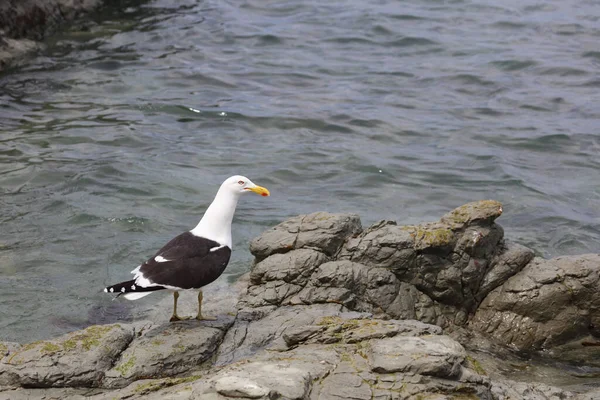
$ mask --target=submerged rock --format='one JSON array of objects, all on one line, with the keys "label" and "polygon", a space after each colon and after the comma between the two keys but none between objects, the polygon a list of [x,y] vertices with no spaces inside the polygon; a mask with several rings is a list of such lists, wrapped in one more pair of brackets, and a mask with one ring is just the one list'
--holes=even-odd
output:
[{"label": "submerged rock", "polygon": [[29,53],[33,52],[41,47],[37,41],[41,40],[49,33],[54,31],[60,24],[73,19],[85,12],[93,10],[102,4],[104,0],[5,0],[0,3],[0,72],[7,66],[16,64]]}]

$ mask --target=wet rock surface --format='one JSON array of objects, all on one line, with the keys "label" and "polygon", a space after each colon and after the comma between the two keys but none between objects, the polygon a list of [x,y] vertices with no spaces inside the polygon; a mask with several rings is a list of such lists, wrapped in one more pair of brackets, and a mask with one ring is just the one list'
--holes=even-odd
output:
[{"label": "wet rock surface", "polygon": [[[585,362],[584,343],[593,342],[598,323],[598,255],[563,257],[552,260],[533,259],[533,251],[504,239],[502,228],[493,221],[503,212],[500,204],[491,200],[467,204],[447,214],[438,222],[404,227],[390,221],[381,221],[363,231],[356,215],[318,213],[295,217],[264,233],[250,244],[256,260],[234,307],[230,297],[217,302],[210,311],[218,320],[170,323],[139,322],[132,325],[91,326],[87,332],[103,332],[91,342],[76,341],[77,356],[70,353],[71,341],[87,331],[76,332],[54,340],[22,346],[11,343],[0,344],[3,357],[0,363],[0,399],[60,398],[121,399],[234,399],[416,399],[420,398],[537,399],[592,399],[597,391],[570,390],[530,381],[516,373],[507,379],[505,371],[522,363],[516,354],[495,358],[509,344],[519,349],[553,348],[545,357],[572,355],[570,362]],[[590,362],[586,365],[592,376],[600,366]]]},{"label": "wet rock surface", "polygon": [[92,11],[102,4],[104,0],[5,0],[0,3],[0,71],[9,66],[17,64],[30,53],[42,47],[38,41],[42,40],[45,36],[54,31],[64,22],[69,21],[86,12]]}]

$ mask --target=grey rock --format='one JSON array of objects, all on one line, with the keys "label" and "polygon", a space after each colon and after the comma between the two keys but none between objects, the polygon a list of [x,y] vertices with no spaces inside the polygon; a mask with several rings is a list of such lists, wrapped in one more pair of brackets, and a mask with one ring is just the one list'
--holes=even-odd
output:
[{"label": "grey rock", "polygon": [[306,249],[298,249],[285,254],[274,254],[262,261],[256,264],[252,269],[250,276],[250,280],[251,284],[256,285],[270,281],[283,281],[287,283],[293,283],[297,285],[305,285],[315,269],[330,259],[322,253],[314,250]]},{"label": "grey rock", "polygon": [[6,358],[11,356],[11,354],[15,353],[22,346],[18,343],[12,342],[6,342],[0,341],[0,360],[4,360]]},{"label": "grey rock", "polygon": [[250,276],[251,283],[243,300],[248,306],[257,307],[268,305],[290,304],[287,300],[299,292],[307,282],[313,271],[329,258],[322,253],[308,249],[298,249],[285,254],[274,254],[255,265],[252,269]]},{"label": "grey rock", "polygon": [[342,306],[337,304],[317,304],[308,306],[285,306],[277,308],[262,318],[250,321],[237,318],[234,325],[228,331],[217,353],[216,365],[224,365],[249,356],[272,345],[277,339],[282,341],[276,345],[286,347],[282,335],[288,331],[292,332],[307,326],[316,325],[315,321],[327,316],[337,316],[342,315],[344,310]]},{"label": "grey rock", "polygon": [[223,317],[216,321],[200,321],[192,320],[166,324],[146,330],[141,336],[136,338],[123,353],[112,369],[107,372],[103,385],[107,387],[123,387],[135,380],[151,377],[166,377],[190,371],[212,357],[225,334],[225,330],[233,323],[233,317]]},{"label": "grey rock", "polygon": [[340,342],[345,343],[356,343],[372,339],[378,339],[396,336],[417,336],[441,334],[442,331],[440,327],[412,320],[375,320],[368,318],[361,319],[351,318],[347,319],[339,317],[327,317],[317,322],[318,324],[327,326],[326,330],[315,336],[312,340],[317,342],[330,343]]},{"label": "grey rock", "polygon": [[258,399],[256,398],[266,397],[271,391],[268,386],[262,385],[255,380],[247,376],[231,375],[227,375],[216,379],[215,384],[215,390],[220,394],[227,397],[243,398]]},{"label": "grey rock", "polygon": [[237,368],[232,368],[218,374],[214,379],[215,385],[215,389],[218,393],[227,397],[238,397],[255,399],[268,395],[273,398],[300,399],[304,399],[309,391],[311,376],[307,368],[301,368],[293,366],[288,363],[284,364],[254,362]]},{"label": "grey rock", "polygon": [[447,336],[404,337],[398,336],[391,338],[383,339],[372,342],[369,353],[369,363],[373,372],[382,373],[389,373],[400,372],[434,376],[442,378],[457,378],[461,372],[461,364],[465,361],[466,353],[464,349],[459,343]]},{"label": "grey rock", "polygon": [[577,376],[584,377],[596,378],[600,372],[600,338],[590,336],[586,336],[578,340],[574,340],[546,351],[545,354],[553,359],[559,360],[566,363],[576,366],[583,367],[582,370],[578,371]]},{"label": "grey rock", "polygon": [[327,349],[321,345],[305,345],[301,348],[290,350],[284,353],[265,351],[261,351],[256,354],[248,361],[231,364],[218,371],[215,375],[208,379],[208,383],[201,382],[195,384],[194,395],[201,399],[210,398],[218,399],[231,398],[257,398],[308,399],[314,381],[318,381],[327,375],[339,362],[339,355],[334,349]]},{"label": "grey rock", "polygon": [[[503,229],[492,222],[500,213],[500,203],[482,200],[458,208],[443,218],[441,222],[411,226],[399,226],[389,221],[380,221],[356,236],[347,237],[345,245],[333,256],[337,259],[320,255],[323,248],[292,250],[298,247],[298,241],[287,234],[297,235],[302,231],[306,241],[320,242],[320,230],[300,230],[300,226],[307,223],[307,216],[296,217],[284,222],[256,240],[251,247],[258,260],[251,273],[251,284],[242,301],[243,309],[285,305],[304,305],[330,303],[341,304],[350,310],[373,313],[376,317],[417,319],[443,326],[464,325],[487,293],[521,268],[529,261],[532,253],[524,248],[503,242]],[[283,245],[276,240],[282,240],[289,244]]]},{"label": "grey rock", "polygon": [[493,200],[484,200],[468,203],[457,208],[446,214],[441,218],[440,222],[448,225],[454,230],[464,229],[467,226],[477,224],[489,225],[502,214],[503,210],[502,204]]},{"label": "grey rock", "polygon": [[600,295],[597,289],[600,282],[600,255],[592,254],[579,256],[560,257],[550,260],[536,258],[521,271],[489,294],[481,304],[470,325],[500,342],[521,349],[535,349],[550,348],[590,334],[590,326],[596,326],[600,320]]},{"label": "grey rock", "polygon": [[460,232],[453,231],[443,224],[437,223],[408,227],[416,239],[418,253],[414,267],[403,275],[398,276],[400,280],[409,282],[432,299],[446,305],[454,306],[458,310],[469,312],[473,311],[479,302],[475,296],[481,282],[488,271],[488,267],[497,250],[498,245],[502,239],[503,231],[498,225],[470,227]]},{"label": "grey rock", "polygon": [[0,361],[0,386],[51,387],[94,387],[100,385],[106,373],[114,361],[134,338],[134,328],[130,326],[115,324],[102,326],[92,326],[82,331],[73,332],[53,340],[35,342],[21,347]]},{"label": "grey rock", "polygon": [[348,261],[336,261],[322,264],[311,278],[310,282],[295,298],[290,301],[294,304],[307,304],[332,303],[343,304],[352,308],[363,310],[357,303],[364,293],[367,280],[368,269],[362,265]]},{"label": "grey rock", "polygon": [[35,42],[40,40],[55,30],[60,24],[73,19],[84,12],[92,11],[101,4],[102,0],[8,0],[0,2],[0,71],[9,65],[15,65],[30,52],[40,48],[40,44]]},{"label": "grey rock", "polygon": [[534,251],[521,245],[506,241],[497,257],[492,260],[492,264],[490,269],[483,279],[478,291],[477,296],[480,301],[484,299],[487,294],[505,282],[512,276],[521,271],[534,257]]},{"label": "grey rock", "polygon": [[563,400],[572,399],[576,396],[574,393],[540,383],[520,382],[505,380],[500,380],[492,382],[491,390],[494,400],[511,400],[516,399],[539,400]]},{"label": "grey rock", "polygon": [[287,346],[291,347],[301,342],[305,342],[310,338],[315,336],[326,329],[324,326],[314,325],[307,325],[309,326],[297,327],[288,329],[287,332],[283,333],[282,336]]},{"label": "grey rock", "polygon": [[193,398],[192,393],[194,384],[199,383],[204,379],[201,375],[191,375],[187,376],[159,379],[142,379],[134,382],[124,388],[107,391],[94,395],[87,395],[86,400],[122,400],[126,399],[131,400],[135,399],[154,400],[162,400],[166,399],[173,400],[187,400]]},{"label": "grey rock", "polygon": [[573,396],[573,400],[596,400],[600,399],[600,388],[593,390],[586,393],[580,394],[574,397]]},{"label": "grey rock", "polygon": [[359,233],[362,229],[359,217],[354,214],[332,214],[324,212],[318,212],[294,217],[266,231],[250,243],[250,252],[260,261],[273,254],[287,252],[294,249],[309,248],[317,249],[329,256],[335,255],[346,239]]},{"label": "grey rock", "polygon": [[20,388],[16,389],[0,392],[0,400],[61,400],[65,399],[74,400],[86,400],[90,398],[89,396],[94,394],[94,390],[88,388],[84,389],[68,388],[55,388],[33,389]]},{"label": "grey rock", "polygon": [[349,259],[354,262],[381,267],[390,268],[397,271],[401,274],[413,267],[416,255],[414,238],[407,230],[391,221],[380,221],[367,229],[356,238],[350,238],[339,255],[339,259]]},{"label": "grey rock", "polygon": [[[439,222],[410,226],[397,226],[394,222],[380,221],[367,229],[355,238],[348,239],[338,256],[338,260],[348,260],[372,267],[388,268],[397,278],[398,282],[393,282],[387,277],[388,284],[370,296],[371,300],[378,299],[380,304],[374,304],[371,310],[364,306],[362,295],[352,290],[354,296],[344,295],[344,291],[330,291],[329,296],[336,295],[344,304],[353,309],[369,310],[377,313],[379,309],[393,318],[425,318],[426,322],[461,325],[467,322],[469,314],[475,311],[485,294],[501,283],[499,280],[523,267],[529,260],[516,259],[522,254],[517,251],[507,254],[504,259],[497,260],[502,245],[503,229],[493,221],[501,214],[501,203],[487,200],[467,204],[456,209],[444,216]],[[312,288],[309,293],[300,293],[310,301],[318,299]],[[390,299],[399,292],[410,295],[395,299],[393,306]],[[490,268],[494,271],[493,276],[485,280]],[[484,281],[486,287],[480,287]]]}]

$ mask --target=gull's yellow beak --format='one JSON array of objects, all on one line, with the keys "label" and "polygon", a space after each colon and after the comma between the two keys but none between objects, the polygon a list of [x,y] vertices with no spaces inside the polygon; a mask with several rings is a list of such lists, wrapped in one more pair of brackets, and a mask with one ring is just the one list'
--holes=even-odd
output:
[{"label": "gull's yellow beak", "polygon": [[262,196],[270,196],[270,194],[269,190],[263,187],[259,186],[253,186],[255,187],[250,187],[246,189],[249,190]]}]

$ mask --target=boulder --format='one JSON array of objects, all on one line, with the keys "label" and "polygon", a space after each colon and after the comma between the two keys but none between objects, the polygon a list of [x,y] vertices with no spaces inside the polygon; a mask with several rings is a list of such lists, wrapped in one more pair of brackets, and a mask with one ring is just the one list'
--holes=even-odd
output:
[{"label": "boulder", "polygon": [[466,353],[463,347],[457,342],[447,336],[429,336],[421,337],[411,336],[407,337],[398,336],[390,338],[374,341],[370,346],[368,351],[369,363],[373,372],[384,373],[391,373],[398,372],[434,376],[442,378],[455,378],[459,376],[462,369],[461,364],[465,361]]},{"label": "boulder", "polygon": [[492,383],[491,390],[494,400],[509,400],[518,399],[541,400],[570,400],[583,399],[583,397],[575,397],[575,393],[563,390],[555,387],[540,383],[520,382],[505,380],[499,380]]},{"label": "boulder", "polygon": [[33,342],[10,352],[0,360],[0,386],[45,387],[93,387],[100,386],[108,370],[133,339],[135,330],[134,326],[115,324],[100,326],[92,326],[82,331],[73,332],[53,340]]},{"label": "boulder", "polygon": [[316,249],[329,256],[335,255],[346,239],[355,235],[362,230],[360,219],[357,214],[333,214],[322,212],[317,212],[311,214],[294,217],[266,231],[250,243],[250,251],[259,261],[273,254],[280,253],[285,253],[291,250],[303,248],[311,248]]},{"label": "boulder", "polygon": [[192,320],[182,321],[175,324],[169,323],[146,329],[122,353],[111,369],[106,372],[103,387],[123,387],[134,381],[151,377],[155,378],[172,376],[193,370],[212,357],[225,334],[225,330],[234,322],[232,317],[223,316],[215,321],[200,321]]},{"label": "boulder", "polygon": [[20,59],[25,57],[25,55],[41,47],[37,41],[41,40],[49,33],[55,30],[59,24],[75,18],[84,12],[90,12],[102,4],[102,0],[5,0],[0,3],[0,72],[5,66],[18,64]]},{"label": "boulder", "polygon": [[537,257],[520,272],[510,278],[503,284],[490,293],[481,304],[470,324],[474,328],[488,335],[498,341],[521,350],[529,350],[550,348],[590,334],[597,334],[597,330],[600,325],[600,293],[598,289],[600,282],[600,255],[595,254],[560,257],[548,261]]},{"label": "boulder", "polygon": [[[299,328],[314,325],[317,320],[329,316],[345,316],[343,307],[336,304],[319,304],[308,306],[287,306],[266,310],[264,315],[257,314],[243,310],[239,313],[233,326],[228,331],[217,353],[216,365],[223,365],[231,363],[250,356],[263,349],[276,347],[287,348],[281,336],[289,330],[293,331]],[[355,313],[349,316],[354,317]]]},{"label": "boulder", "polygon": [[409,313],[410,317],[440,324],[444,326],[466,324],[469,314],[473,313],[485,295],[521,269],[531,260],[533,254],[529,249],[503,241],[503,229],[493,221],[503,213],[501,204],[491,200],[468,203],[448,213],[439,222],[410,226],[399,226],[393,221],[381,221],[368,228],[356,237],[348,239],[338,256],[338,260],[348,260],[372,267],[385,268],[392,272],[403,285],[402,292],[411,294],[409,301],[404,300],[404,307],[391,307],[396,313],[395,317]]}]

